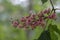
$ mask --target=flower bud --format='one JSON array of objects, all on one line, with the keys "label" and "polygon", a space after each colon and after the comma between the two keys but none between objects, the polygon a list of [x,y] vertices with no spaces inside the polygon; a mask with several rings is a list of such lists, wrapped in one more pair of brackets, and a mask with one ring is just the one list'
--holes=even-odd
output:
[{"label": "flower bud", "polygon": [[50,8],[43,11],[44,15],[46,12],[47,14],[50,13]]},{"label": "flower bud", "polygon": [[26,25],[28,25],[32,22],[31,19],[27,19],[26,21]]},{"label": "flower bud", "polygon": [[24,27],[20,24],[16,27],[21,28],[22,28]]},{"label": "flower bud", "polygon": [[26,20],[23,16],[21,19],[21,22],[25,22]]},{"label": "flower bud", "polygon": [[47,17],[51,19],[56,19],[56,14],[54,13],[51,15]]},{"label": "flower bud", "polygon": [[18,21],[13,21],[12,24],[14,27],[17,27],[18,23],[19,25]]},{"label": "flower bud", "polygon": [[40,17],[44,17],[44,15],[45,14],[42,13],[38,14],[39,19]]}]

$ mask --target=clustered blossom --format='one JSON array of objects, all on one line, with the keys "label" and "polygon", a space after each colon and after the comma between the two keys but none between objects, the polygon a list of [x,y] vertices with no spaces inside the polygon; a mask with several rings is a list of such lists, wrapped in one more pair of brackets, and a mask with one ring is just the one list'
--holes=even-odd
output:
[{"label": "clustered blossom", "polygon": [[[49,9],[45,9],[47,10],[44,10],[40,12],[37,14],[29,14],[29,16],[23,17],[19,19],[19,21],[16,20],[12,22],[12,24],[14,27],[21,28],[29,28],[33,29],[39,26],[44,27],[46,26],[46,20],[44,19],[51,19],[55,20],[56,18],[56,14],[53,12],[51,15],[50,12],[52,10]],[[46,17],[46,15],[47,15],[47,16]]]}]

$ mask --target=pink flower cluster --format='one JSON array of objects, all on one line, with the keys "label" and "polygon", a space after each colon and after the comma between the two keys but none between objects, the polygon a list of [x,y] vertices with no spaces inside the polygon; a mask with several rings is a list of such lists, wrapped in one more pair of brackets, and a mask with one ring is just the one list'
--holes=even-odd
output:
[{"label": "pink flower cluster", "polygon": [[[13,21],[12,24],[14,27],[23,28],[29,28],[33,29],[37,27],[38,26],[45,27],[46,25],[46,20],[44,19],[56,19],[56,14],[54,13],[50,14],[51,9],[50,11],[50,9],[45,9],[47,10],[42,11],[37,14],[29,14],[29,16],[23,17],[18,21],[20,22],[16,21]],[[45,14],[47,15],[49,16],[45,16]]]}]

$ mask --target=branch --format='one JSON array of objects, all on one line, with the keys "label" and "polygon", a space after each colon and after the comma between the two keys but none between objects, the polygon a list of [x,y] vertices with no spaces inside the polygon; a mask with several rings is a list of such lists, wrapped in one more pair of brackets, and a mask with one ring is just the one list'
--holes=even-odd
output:
[{"label": "branch", "polygon": [[50,0],[51,5],[54,10],[54,7],[52,1]]},{"label": "branch", "polygon": [[59,8],[55,8],[55,10],[60,10]]},{"label": "branch", "polygon": [[50,1],[52,8],[52,12],[53,10],[55,14],[54,4],[53,6],[52,0],[50,0]]}]

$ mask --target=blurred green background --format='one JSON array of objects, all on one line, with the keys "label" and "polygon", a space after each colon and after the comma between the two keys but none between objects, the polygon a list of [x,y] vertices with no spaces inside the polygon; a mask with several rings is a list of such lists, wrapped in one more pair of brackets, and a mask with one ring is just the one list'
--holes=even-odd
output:
[{"label": "blurred green background", "polygon": [[[11,24],[10,20],[12,20],[9,18],[18,19],[19,19],[24,16],[28,15],[28,12],[29,14],[31,10],[33,13],[38,13],[38,12],[47,8],[51,8],[51,5],[49,1],[48,1],[44,4],[42,6],[42,4],[41,0],[0,0],[0,40],[33,40],[38,38],[39,34],[42,34],[40,33],[44,30],[40,28],[36,28],[35,30],[26,30],[14,28]],[[57,19],[55,23],[56,23],[59,29],[60,29],[60,10],[58,10],[56,11],[57,17]],[[60,0],[52,0],[55,8],[60,8]],[[57,34],[57,35],[59,39],[60,40],[60,35]]]}]

